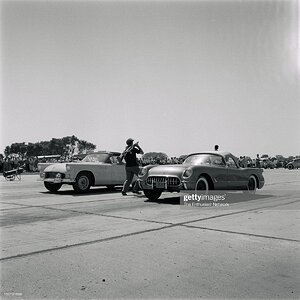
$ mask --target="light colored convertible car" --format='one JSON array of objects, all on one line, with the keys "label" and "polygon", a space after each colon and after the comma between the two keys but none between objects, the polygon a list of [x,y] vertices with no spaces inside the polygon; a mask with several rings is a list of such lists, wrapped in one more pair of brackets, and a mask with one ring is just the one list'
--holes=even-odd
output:
[{"label": "light colored convertible car", "polygon": [[58,163],[50,164],[42,163],[38,165],[40,171],[40,175],[44,182],[45,188],[52,192],[55,192],[59,190],[63,184],[67,184],[72,185],[75,191],[79,193],[87,192],[91,186],[106,186],[110,189],[113,189],[117,185],[122,185],[126,178],[125,165],[119,162],[118,158],[121,154],[118,152],[114,152],[100,151],[100,152],[89,154],[80,162]]},{"label": "light colored convertible car", "polygon": [[147,166],[141,169],[139,176],[139,183],[148,199],[155,200],[159,198],[163,191],[176,192],[184,190],[247,190],[252,194],[258,189],[262,188],[264,184],[264,179],[262,175],[263,170],[258,168],[242,168],[239,166],[238,159],[229,152],[217,152],[202,152],[189,155],[181,165],[173,165]]}]

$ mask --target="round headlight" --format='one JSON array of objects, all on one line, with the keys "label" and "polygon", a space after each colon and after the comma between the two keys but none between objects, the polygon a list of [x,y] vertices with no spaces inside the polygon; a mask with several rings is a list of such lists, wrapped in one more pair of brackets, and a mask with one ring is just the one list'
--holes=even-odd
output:
[{"label": "round headlight", "polygon": [[61,174],[59,173],[57,173],[56,176],[56,178],[61,178]]},{"label": "round headlight", "polygon": [[189,168],[185,170],[184,169],[183,176],[184,178],[188,178],[192,176],[193,172],[193,169]]},{"label": "round headlight", "polygon": [[143,167],[145,168],[140,169],[139,173],[139,177],[142,177],[146,175],[147,173],[147,168]]}]

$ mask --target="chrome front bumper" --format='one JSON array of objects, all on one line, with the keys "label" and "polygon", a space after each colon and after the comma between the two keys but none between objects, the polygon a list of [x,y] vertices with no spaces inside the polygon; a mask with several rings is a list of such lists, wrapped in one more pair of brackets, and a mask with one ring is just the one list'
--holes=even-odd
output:
[{"label": "chrome front bumper", "polygon": [[55,183],[70,184],[76,182],[73,180],[69,179],[53,178],[44,178],[43,181],[46,182]]}]

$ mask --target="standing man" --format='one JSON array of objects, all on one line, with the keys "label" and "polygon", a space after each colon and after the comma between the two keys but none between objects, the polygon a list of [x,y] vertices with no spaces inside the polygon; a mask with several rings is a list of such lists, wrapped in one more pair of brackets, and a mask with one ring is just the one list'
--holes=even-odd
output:
[{"label": "standing man", "polygon": [[219,145],[215,145],[214,148],[215,151],[218,151],[219,149]]},{"label": "standing man", "polygon": [[[138,176],[139,170],[139,163],[138,165],[136,154],[144,154],[143,150],[141,148],[138,144],[138,142],[134,144],[133,143],[134,140],[132,138],[128,138],[126,142],[127,145],[124,151],[120,157],[120,161],[122,161],[124,157],[126,164],[126,180],[123,185],[122,194],[124,196],[126,196],[129,189],[129,187],[134,177],[134,175]],[[140,194],[139,189],[138,182],[136,182],[133,188],[133,193]]]},{"label": "standing man", "polygon": [[256,168],[260,168],[261,167],[260,163],[261,159],[260,160],[259,154],[257,154],[256,161]]}]

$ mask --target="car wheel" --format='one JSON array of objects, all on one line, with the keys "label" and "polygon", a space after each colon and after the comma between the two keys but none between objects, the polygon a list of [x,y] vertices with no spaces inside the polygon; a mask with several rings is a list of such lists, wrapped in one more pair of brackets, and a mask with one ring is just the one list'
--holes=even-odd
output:
[{"label": "car wheel", "polygon": [[146,197],[150,200],[155,200],[159,199],[160,195],[161,197],[162,191],[158,190],[147,190],[147,189],[143,191]]},{"label": "car wheel", "polygon": [[251,194],[255,194],[256,192],[257,187],[257,183],[256,178],[252,175],[251,175],[248,180],[247,189],[248,189],[248,193]]},{"label": "car wheel", "polygon": [[195,188],[195,190],[203,190],[208,191],[209,189],[209,184],[207,180],[204,176],[200,176],[196,183]]},{"label": "car wheel", "polygon": [[61,188],[62,184],[60,183],[56,183],[44,182],[44,184],[45,188],[51,192],[56,192]]},{"label": "car wheel", "polygon": [[5,179],[8,181],[14,181],[15,179],[15,175],[7,175],[9,176],[5,176]]},{"label": "car wheel", "polygon": [[288,169],[290,170],[294,169],[294,167],[291,163],[291,165],[288,165]]},{"label": "car wheel", "polygon": [[78,193],[83,193],[89,191],[91,184],[92,181],[91,178],[90,174],[83,172],[84,173],[80,173],[77,175],[75,183],[73,185],[73,189]]}]

